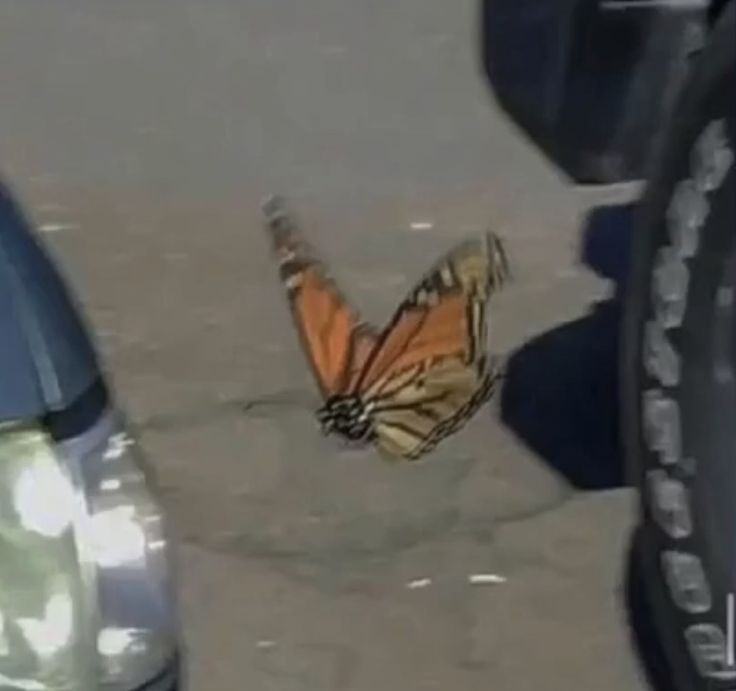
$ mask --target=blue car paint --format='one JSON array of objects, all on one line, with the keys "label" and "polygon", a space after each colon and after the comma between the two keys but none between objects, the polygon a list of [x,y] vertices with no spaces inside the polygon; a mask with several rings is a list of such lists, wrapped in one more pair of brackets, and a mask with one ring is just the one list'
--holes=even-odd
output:
[{"label": "blue car paint", "polygon": [[99,380],[100,371],[95,351],[78,309],[62,278],[32,230],[28,221],[7,187],[0,183],[0,420],[36,418],[67,407]]}]

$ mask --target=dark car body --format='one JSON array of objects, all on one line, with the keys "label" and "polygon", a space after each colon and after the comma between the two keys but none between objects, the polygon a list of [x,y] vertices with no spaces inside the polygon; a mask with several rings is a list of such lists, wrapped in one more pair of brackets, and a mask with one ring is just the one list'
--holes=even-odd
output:
[{"label": "dark car body", "polygon": [[701,47],[709,17],[709,4],[700,0],[582,0],[563,2],[559,0],[483,0],[481,50],[482,67],[500,104],[542,150],[575,181],[582,183],[609,183],[645,178],[668,115],[687,72],[688,57]]},{"label": "dark car body", "polygon": [[0,343],[0,360],[3,374],[0,386],[0,420],[36,418],[70,409],[88,391],[102,386],[100,371],[92,344],[60,276],[44,250],[31,232],[19,208],[7,189],[0,186],[0,324],[3,328]]}]

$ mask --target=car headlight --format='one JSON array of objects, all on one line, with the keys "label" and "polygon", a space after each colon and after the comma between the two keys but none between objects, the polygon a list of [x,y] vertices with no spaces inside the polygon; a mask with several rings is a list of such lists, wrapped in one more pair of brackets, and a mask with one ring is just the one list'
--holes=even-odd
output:
[{"label": "car headlight", "polygon": [[98,624],[96,645],[98,653],[100,685],[107,691],[121,691],[137,687],[157,676],[173,658],[176,648],[176,627],[171,579],[169,546],[161,507],[154,493],[154,481],[135,441],[123,430],[116,415],[110,414],[96,426],[94,434],[62,444],[61,451],[72,462],[77,458],[79,478],[87,504],[88,518],[78,531],[80,549],[92,563],[98,597]]},{"label": "car headlight", "polygon": [[70,478],[64,473],[45,434],[37,430],[0,425],[0,688],[15,691],[79,691],[80,687],[91,688],[94,671],[89,662],[89,646],[94,640],[86,607],[86,587],[80,571],[73,526],[82,509]]},{"label": "car headlight", "polygon": [[[89,434],[55,445],[41,432],[24,432],[38,455],[44,457],[44,463],[24,461],[16,443],[11,451],[8,441],[0,436],[0,449],[7,446],[19,467],[10,483],[4,482],[0,463],[0,493],[6,485],[13,486],[16,529],[41,541],[65,541],[69,572],[75,574],[75,588],[62,591],[51,589],[42,607],[42,620],[61,635],[65,631],[64,616],[72,620],[71,631],[62,647],[66,651],[83,648],[87,666],[90,658],[95,659],[91,670],[71,670],[80,678],[91,679],[92,687],[112,691],[127,691],[142,685],[161,673],[176,653],[176,621],[169,567],[169,549],[162,512],[152,489],[152,481],[135,442],[122,430],[116,416],[110,413]],[[24,625],[24,617],[4,616],[5,640],[10,647],[9,626],[13,625],[26,642],[33,638],[38,661],[51,657],[52,644],[44,646],[41,628]],[[25,676],[45,686],[16,686],[11,689],[80,691],[80,683],[64,686],[57,680],[46,681],[38,664],[36,676]],[[74,646],[71,639],[75,634],[84,637]],[[5,590],[0,569],[0,599]],[[37,604],[40,598],[37,592],[30,597]],[[62,599],[68,590],[69,605]],[[0,542],[0,560],[4,563]]]}]

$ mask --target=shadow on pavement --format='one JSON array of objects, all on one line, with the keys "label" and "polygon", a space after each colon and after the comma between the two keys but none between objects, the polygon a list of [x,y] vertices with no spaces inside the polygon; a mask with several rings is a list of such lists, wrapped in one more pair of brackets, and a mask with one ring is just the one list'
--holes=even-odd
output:
[{"label": "shadow on pavement", "polygon": [[[593,304],[587,316],[561,325],[523,345],[509,359],[501,406],[503,421],[548,464],[564,475],[573,486],[581,490],[600,490],[623,486],[625,482],[622,451],[619,440],[618,395],[618,349],[621,302],[626,281],[632,229],[633,206],[598,207],[588,215],[582,234],[581,260],[596,273],[616,283],[613,298]],[[671,691],[674,687],[654,624],[654,617],[646,595],[642,569],[637,554],[636,530],[632,538],[621,602],[627,613],[632,644],[652,691]]]},{"label": "shadow on pavement", "polygon": [[593,304],[588,315],[574,321],[563,324],[525,344],[509,358],[501,405],[503,422],[511,429],[543,459],[564,476],[574,487],[585,490],[599,490],[624,485],[624,477],[619,444],[617,359],[621,292],[626,273],[632,209],[628,206],[598,207],[589,214],[583,232],[581,259],[597,273],[616,282],[614,298]]}]

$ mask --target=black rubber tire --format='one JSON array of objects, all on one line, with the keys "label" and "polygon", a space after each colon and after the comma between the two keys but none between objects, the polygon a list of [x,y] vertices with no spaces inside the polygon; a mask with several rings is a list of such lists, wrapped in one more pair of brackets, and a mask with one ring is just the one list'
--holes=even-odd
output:
[{"label": "black rubber tire", "polygon": [[667,133],[658,164],[648,186],[635,233],[623,325],[621,372],[623,436],[632,480],[640,489],[641,519],[639,553],[658,634],[670,664],[678,691],[736,690],[736,665],[730,666],[736,654],[727,643],[734,626],[728,612],[736,586],[736,266],[736,2],[729,3],[703,52],[697,57]]}]

